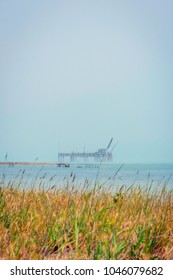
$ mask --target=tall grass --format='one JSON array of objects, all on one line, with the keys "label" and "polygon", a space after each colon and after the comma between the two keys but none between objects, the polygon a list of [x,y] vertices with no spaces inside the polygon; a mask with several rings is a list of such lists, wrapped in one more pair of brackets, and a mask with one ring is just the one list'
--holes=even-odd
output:
[{"label": "tall grass", "polygon": [[173,193],[164,186],[161,190],[153,190],[149,188],[134,187],[127,189],[123,187],[115,192],[111,191],[105,191],[103,186],[95,185],[93,191],[87,180],[83,184],[83,188],[79,188],[75,178],[70,183],[59,189],[54,186],[47,191],[43,188],[37,189],[20,189],[13,184],[5,186],[3,180],[0,184],[0,259],[173,259]]}]

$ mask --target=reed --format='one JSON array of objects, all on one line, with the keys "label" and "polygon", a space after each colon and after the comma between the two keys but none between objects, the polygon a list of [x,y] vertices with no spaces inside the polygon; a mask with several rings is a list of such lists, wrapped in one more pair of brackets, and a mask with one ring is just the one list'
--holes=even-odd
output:
[{"label": "reed", "polygon": [[48,190],[41,188],[24,189],[15,186],[15,182],[5,187],[3,179],[0,184],[0,259],[141,259],[173,259],[173,193],[164,186],[159,190],[155,190],[148,187],[132,187],[128,189],[123,187],[115,191],[105,189],[98,184],[92,189],[89,183],[86,180],[81,187],[74,179],[61,188],[53,186]]}]

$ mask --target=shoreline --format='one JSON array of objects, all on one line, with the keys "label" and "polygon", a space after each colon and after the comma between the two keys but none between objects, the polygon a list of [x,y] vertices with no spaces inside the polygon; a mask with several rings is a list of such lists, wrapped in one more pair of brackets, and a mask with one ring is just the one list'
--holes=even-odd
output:
[{"label": "shoreline", "polygon": [[11,165],[9,166],[18,165],[54,165],[61,164],[63,163],[55,162],[0,162],[0,165]]}]

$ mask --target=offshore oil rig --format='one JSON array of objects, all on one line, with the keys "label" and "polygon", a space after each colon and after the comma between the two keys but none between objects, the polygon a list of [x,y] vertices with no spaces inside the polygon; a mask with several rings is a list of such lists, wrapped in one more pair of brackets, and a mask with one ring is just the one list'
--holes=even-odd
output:
[{"label": "offshore oil rig", "polygon": [[72,162],[77,162],[77,161],[82,159],[84,161],[88,161],[88,159],[92,159],[97,162],[104,161],[109,162],[113,160],[113,156],[112,154],[114,147],[115,149],[116,143],[110,152],[108,150],[110,147],[113,140],[113,138],[112,138],[109,143],[108,147],[106,149],[104,148],[99,149],[95,152],[74,152],[68,153],[64,152],[58,153],[58,160],[59,162],[63,162],[67,159],[68,159]]}]

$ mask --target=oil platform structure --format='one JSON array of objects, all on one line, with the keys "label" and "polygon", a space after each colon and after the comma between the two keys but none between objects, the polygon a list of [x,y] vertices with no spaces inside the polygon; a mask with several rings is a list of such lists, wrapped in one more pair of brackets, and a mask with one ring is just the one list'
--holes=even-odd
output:
[{"label": "oil platform structure", "polygon": [[106,161],[104,162],[109,162],[113,160],[113,156],[112,154],[114,147],[115,149],[116,143],[110,152],[108,150],[112,142],[113,138],[112,138],[107,148],[101,148],[99,149],[95,152],[74,152],[68,153],[64,152],[58,153],[58,160],[59,162],[63,162],[66,160],[70,161],[71,162],[76,162],[80,160],[84,161],[88,161],[90,159],[94,160],[95,162]]}]

